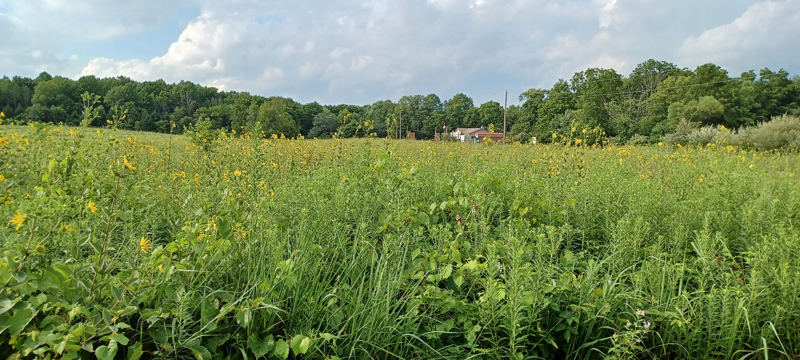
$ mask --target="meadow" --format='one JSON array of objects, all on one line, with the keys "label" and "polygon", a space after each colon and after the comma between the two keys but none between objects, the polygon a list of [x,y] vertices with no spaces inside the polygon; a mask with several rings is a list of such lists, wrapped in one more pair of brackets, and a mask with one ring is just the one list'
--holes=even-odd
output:
[{"label": "meadow", "polygon": [[0,357],[11,359],[257,359],[731,359],[800,358],[800,185],[800,158],[796,152],[748,150],[726,145],[585,146],[459,143],[370,139],[260,139],[229,133],[209,146],[195,146],[184,137],[110,130],[37,125],[0,127]]}]

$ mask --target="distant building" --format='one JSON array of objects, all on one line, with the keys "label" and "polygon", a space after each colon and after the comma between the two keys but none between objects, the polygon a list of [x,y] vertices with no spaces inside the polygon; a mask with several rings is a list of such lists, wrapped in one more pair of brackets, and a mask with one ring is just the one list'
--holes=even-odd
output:
[{"label": "distant building", "polygon": [[494,140],[503,139],[505,135],[501,132],[495,132],[493,133],[486,129],[482,127],[478,128],[458,128],[450,134],[452,138],[457,139],[463,142],[471,141],[474,142],[479,142],[486,138]]}]

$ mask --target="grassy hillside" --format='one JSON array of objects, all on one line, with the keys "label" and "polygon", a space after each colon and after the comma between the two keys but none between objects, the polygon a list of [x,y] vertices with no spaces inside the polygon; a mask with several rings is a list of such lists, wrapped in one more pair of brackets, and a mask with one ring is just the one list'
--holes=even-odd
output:
[{"label": "grassy hillside", "polygon": [[156,358],[461,359],[669,359],[796,358],[800,351],[800,184],[800,158],[794,153],[744,151],[733,147],[613,147],[500,145],[378,140],[265,140],[226,136],[207,152],[176,136],[90,129],[1,127],[0,132],[0,243],[0,356],[120,359]]}]

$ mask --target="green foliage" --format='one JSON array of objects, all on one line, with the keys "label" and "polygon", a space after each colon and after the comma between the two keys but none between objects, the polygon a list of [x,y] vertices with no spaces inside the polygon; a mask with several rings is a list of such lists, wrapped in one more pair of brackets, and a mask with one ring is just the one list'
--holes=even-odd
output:
[{"label": "green foliage", "polygon": [[681,118],[691,122],[705,125],[718,124],[724,115],[725,111],[724,105],[712,96],[704,96],[697,100],[693,100],[686,104],[679,102],[671,104],[668,110],[668,123],[677,125]]},{"label": "green foliage", "polygon": [[220,137],[220,131],[214,129],[213,124],[210,119],[200,120],[189,128],[185,130],[186,137],[188,138],[189,142],[202,149],[208,151],[214,147]]},{"label": "green foliage", "polygon": [[[800,232],[796,224],[800,159],[792,152],[758,152],[724,146],[583,147],[597,132],[567,129],[571,146],[440,143],[358,139],[310,141],[221,136],[210,149],[190,138],[113,130],[87,131],[36,123],[31,126],[0,126],[0,356],[23,358],[150,358],[239,359],[436,358],[440,359],[611,358],[733,358],[800,353],[795,324],[799,322]],[[212,120],[202,120],[187,133],[214,132]]]},{"label": "green foliage", "polygon": [[101,97],[98,95],[91,94],[88,92],[84,92],[81,96],[83,108],[83,116],[80,123],[81,127],[87,127],[91,125],[94,121],[102,116],[103,110],[103,106],[96,107],[100,102]]},{"label": "green foliage", "polygon": [[328,111],[324,111],[314,116],[313,125],[312,129],[308,132],[308,136],[314,138],[328,138],[332,136],[337,130],[338,125],[338,121],[337,117]]},{"label": "green foliage", "polygon": [[258,121],[261,125],[264,133],[268,136],[273,135],[293,136],[298,134],[299,130],[291,115],[288,112],[288,110],[285,99],[275,97],[267,100],[259,107],[258,114]]},{"label": "green foliage", "polygon": [[730,143],[744,148],[750,148],[760,150],[787,149],[796,149],[800,148],[800,117],[796,116],[785,115],[776,117],[771,121],[763,123],[756,126],[742,129],[731,136],[729,140]]},{"label": "green foliage", "polygon": [[477,113],[473,111],[474,107],[473,103],[473,99],[462,93],[458,93],[452,98],[444,102],[445,116],[445,123],[447,124],[448,128],[455,129],[459,127],[479,127],[480,118]]},{"label": "green foliage", "polygon": [[[497,101],[488,101],[478,106],[469,95],[460,93],[447,100],[434,94],[402,96],[398,102],[383,100],[364,106],[341,104],[337,105],[301,104],[289,98],[277,97],[267,98],[240,92],[225,92],[184,81],[171,85],[163,81],[137,82],[125,77],[99,79],[93,76],[84,76],[76,81],[43,73],[35,79],[19,77],[0,79],[0,109],[10,118],[26,121],[70,125],[78,125],[89,117],[104,119],[105,113],[114,107],[127,110],[125,122],[116,121],[113,126],[120,129],[174,133],[190,127],[199,120],[209,118],[216,129],[251,134],[322,137],[338,132],[344,137],[366,137],[372,136],[395,138],[413,131],[418,139],[431,139],[446,126],[451,130],[461,127],[499,126],[504,111]],[[665,135],[674,133],[681,118],[706,126],[724,126],[733,130],[766,122],[783,114],[800,115],[800,76],[791,77],[786,70],[750,70],[735,78],[716,64],[704,64],[693,69],[681,69],[670,63],[651,59],[640,64],[626,77],[612,69],[591,68],[577,73],[567,80],[560,79],[549,89],[528,89],[519,95],[519,105],[511,104],[507,110],[507,128],[509,135],[522,139],[536,137],[543,142],[553,141],[551,135],[572,127],[598,129],[622,145],[637,135],[647,137],[649,142],[656,143]],[[325,111],[337,116],[344,111],[351,116],[347,120],[340,118],[334,132],[326,124],[313,131],[315,117]],[[100,97],[93,114],[86,113],[87,104],[80,96],[88,92]],[[371,124],[370,132],[362,131],[364,122]],[[103,121],[96,121],[93,126],[105,126]]]}]

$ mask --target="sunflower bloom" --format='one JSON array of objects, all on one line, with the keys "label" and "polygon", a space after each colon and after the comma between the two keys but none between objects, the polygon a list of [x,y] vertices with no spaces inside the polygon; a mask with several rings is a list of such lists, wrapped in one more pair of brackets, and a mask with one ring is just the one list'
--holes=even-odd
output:
[{"label": "sunflower bloom", "polygon": [[3,137],[0,137],[0,146],[4,146],[2,147],[8,146],[9,142],[7,138]]},{"label": "sunflower bloom", "polygon": [[148,253],[152,249],[152,245],[147,237],[142,237],[140,241],[139,247],[143,252]]},{"label": "sunflower bloom", "polygon": [[96,213],[98,210],[98,208],[95,203],[90,201],[87,205],[88,210],[93,213]]},{"label": "sunflower bloom", "polygon": [[123,158],[125,167],[131,170],[136,171],[137,169],[138,168],[134,167],[132,163],[128,161],[127,157],[125,155]]},{"label": "sunflower bloom", "polygon": [[19,230],[22,225],[26,220],[27,216],[27,214],[22,214],[18,212],[10,219],[9,223],[13,225],[17,225],[15,230]]}]

